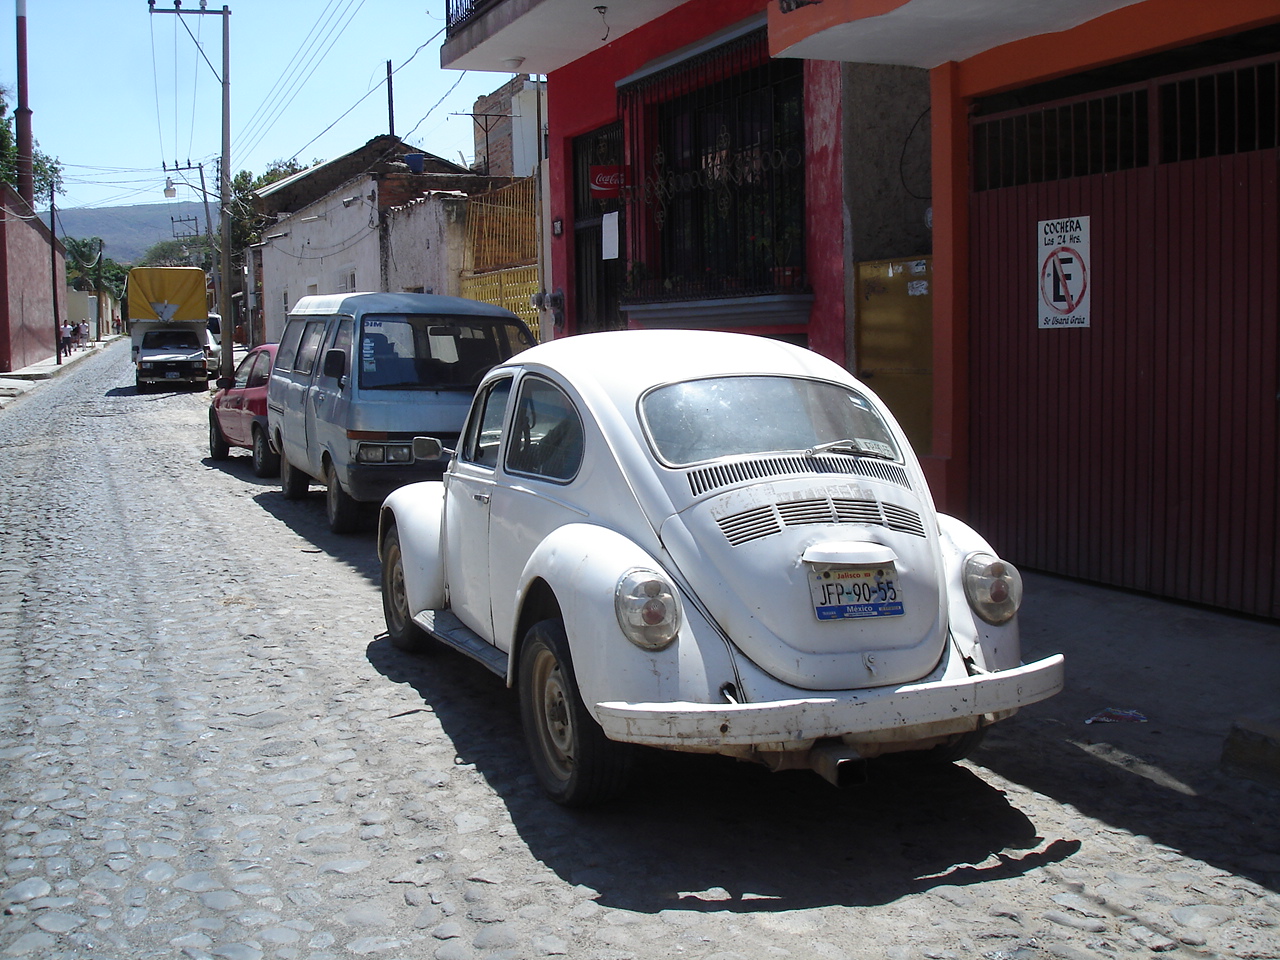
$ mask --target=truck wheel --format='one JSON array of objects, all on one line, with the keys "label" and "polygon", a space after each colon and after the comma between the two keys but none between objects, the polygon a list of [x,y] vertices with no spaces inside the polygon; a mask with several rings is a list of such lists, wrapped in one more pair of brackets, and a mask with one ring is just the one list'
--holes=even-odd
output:
[{"label": "truck wheel", "polygon": [[143,394],[149,392],[149,384],[139,379],[135,379],[135,384],[136,392],[139,394]]},{"label": "truck wheel", "polygon": [[309,476],[296,468],[289,462],[287,456],[280,454],[280,475],[282,494],[286,500],[299,500],[306,496],[309,488],[310,480]]},{"label": "truck wheel", "polygon": [[280,471],[280,456],[271,449],[265,433],[261,428],[254,427],[252,433],[252,462],[254,475],[265,478],[277,476]]},{"label": "truck wheel", "polygon": [[558,618],[535,624],[526,635],[520,654],[518,685],[522,722],[534,769],[541,786],[555,802],[567,806],[586,806],[617,797],[627,786],[633,768],[634,748],[609,740],[586,709],[577,687],[564,626]]},{"label": "truck wheel", "polygon": [[209,415],[209,443],[210,459],[217,461],[227,460],[230,452],[230,448],[218,425],[216,414],[211,408]]},{"label": "truck wheel", "polygon": [[325,472],[326,488],[326,507],[328,523],[332,532],[342,534],[354,532],[359,529],[363,517],[360,504],[342,490],[336,468],[330,463]]},{"label": "truck wheel", "polygon": [[424,653],[430,651],[430,636],[413,622],[405,588],[403,558],[396,526],[391,523],[383,536],[381,552],[382,561],[381,574],[381,586],[383,610],[389,638],[395,648],[413,653]]}]

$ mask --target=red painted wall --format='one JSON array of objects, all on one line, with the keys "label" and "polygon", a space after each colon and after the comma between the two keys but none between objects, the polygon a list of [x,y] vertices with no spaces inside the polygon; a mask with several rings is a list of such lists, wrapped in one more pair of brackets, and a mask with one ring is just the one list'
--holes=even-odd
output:
[{"label": "red painted wall", "polygon": [[[0,370],[12,371],[55,356],[53,289],[50,270],[50,233],[40,220],[22,219],[17,211],[26,211],[26,205],[7,184],[3,189],[3,208],[0,212]],[[57,246],[57,279],[59,318],[66,316],[65,292],[66,288],[65,253],[60,242]]]},{"label": "red painted wall", "polygon": [[[618,120],[616,81],[661,58],[764,11],[768,0],[718,0],[714,2],[690,2],[667,15],[548,75],[549,179],[549,218],[563,224],[562,234],[551,239],[552,288],[563,289],[566,299],[566,329],[557,333],[574,333],[576,306],[572,279],[573,241],[572,138]],[[810,62],[805,69],[807,230],[806,247],[809,276],[816,296],[808,330],[811,348],[843,364],[845,358],[843,195],[841,120],[841,65],[827,62]]]}]

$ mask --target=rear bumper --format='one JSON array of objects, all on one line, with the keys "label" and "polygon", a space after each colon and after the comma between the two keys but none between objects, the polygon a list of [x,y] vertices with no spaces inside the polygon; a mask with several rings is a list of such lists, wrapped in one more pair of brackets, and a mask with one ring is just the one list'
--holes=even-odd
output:
[{"label": "rear bumper", "polygon": [[600,702],[595,705],[596,717],[606,735],[614,740],[671,748],[716,748],[799,742],[849,735],[871,735],[934,723],[1005,712],[1045,699],[1062,690],[1064,657],[1059,654],[1003,672],[849,692],[840,695],[744,704],[707,704],[687,702],[651,703]]}]

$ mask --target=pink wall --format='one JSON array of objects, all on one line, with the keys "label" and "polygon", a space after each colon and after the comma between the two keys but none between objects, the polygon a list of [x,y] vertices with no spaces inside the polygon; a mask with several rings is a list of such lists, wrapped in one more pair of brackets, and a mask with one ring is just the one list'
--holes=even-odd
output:
[{"label": "pink wall", "polygon": [[[26,206],[11,188],[3,186],[4,209],[0,211],[0,370],[11,371],[55,356],[53,289],[50,272],[50,234],[42,221],[22,219],[18,211],[26,211]],[[65,251],[58,243],[57,279],[59,317],[65,317]]]},{"label": "pink wall", "polygon": [[805,61],[806,195],[806,267],[815,298],[809,321],[809,348],[844,366],[846,358],[845,329],[845,258],[843,174],[842,65],[831,61]]}]

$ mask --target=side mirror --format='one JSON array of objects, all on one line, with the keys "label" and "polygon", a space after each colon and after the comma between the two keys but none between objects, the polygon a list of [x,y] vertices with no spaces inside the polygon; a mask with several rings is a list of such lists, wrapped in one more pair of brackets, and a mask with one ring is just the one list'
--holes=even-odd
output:
[{"label": "side mirror", "polygon": [[442,443],[436,438],[430,437],[414,437],[412,441],[414,460],[438,460],[447,453],[453,453],[444,448]]},{"label": "side mirror", "polygon": [[228,377],[218,377],[216,381],[216,387],[221,390],[231,389],[235,384],[234,378]]},{"label": "side mirror", "polygon": [[334,348],[326,351],[323,363],[322,372],[327,377],[338,379],[343,377],[346,372],[346,353],[343,349]]}]

